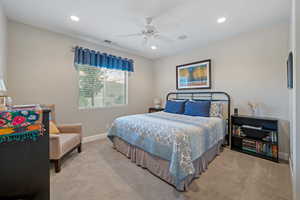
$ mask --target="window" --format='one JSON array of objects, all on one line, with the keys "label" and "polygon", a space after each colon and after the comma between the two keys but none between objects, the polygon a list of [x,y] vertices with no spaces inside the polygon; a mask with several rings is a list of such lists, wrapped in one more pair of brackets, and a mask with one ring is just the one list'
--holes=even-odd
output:
[{"label": "window", "polygon": [[127,72],[119,70],[115,70],[107,69],[103,68],[91,67],[84,65],[78,65],[79,77],[79,108],[90,108],[109,107],[114,106],[123,105],[127,104]]}]

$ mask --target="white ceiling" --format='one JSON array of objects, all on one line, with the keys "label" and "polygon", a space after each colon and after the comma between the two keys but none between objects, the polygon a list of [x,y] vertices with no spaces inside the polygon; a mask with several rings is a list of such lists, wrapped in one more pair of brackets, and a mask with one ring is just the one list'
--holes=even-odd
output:
[{"label": "white ceiling", "polygon": [[[67,34],[73,36],[87,39],[101,44],[106,39],[110,40],[125,50],[145,57],[153,59],[171,55],[185,51],[200,46],[207,45],[209,42],[219,40],[266,25],[289,19],[290,4],[290,0],[2,0],[7,15],[11,19],[53,31]],[[156,51],[142,45],[142,37],[133,37],[127,38],[118,36],[124,34],[128,34],[140,32],[143,29],[144,19],[148,16],[154,17],[154,24],[163,35],[169,37],[172,41],[154,41],[158,48]],[[215,21],[224,15],[228,20],[223,24],[219,24]],[[69,19],[70,15],[75,15],[80,18],[80,22],[74,22]],[[177,37],[184,34],[189,37],[185,40],[178,40]]]}]

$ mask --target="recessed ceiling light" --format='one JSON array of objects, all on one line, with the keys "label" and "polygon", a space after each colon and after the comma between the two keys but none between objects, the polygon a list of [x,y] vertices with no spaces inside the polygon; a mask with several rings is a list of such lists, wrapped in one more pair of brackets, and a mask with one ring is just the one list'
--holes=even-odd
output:
[{"label": "recessed ceiling light", "polygon": [[217,22],[220,23],[224,23],[226,20],[226,18],[224,17],[220,17],[222,18],[218,18]]},{"label": "recessed ceiling light", "polygon": [[71,18],[70,19],[73,21],[77,22],[81,19],[78,17],[73,15],[69,17]]},{"label": "recessed ceiling light", "polygon": [[151,47],[152,50],[156,50],[157,48],[157,46],[153,45]]}]

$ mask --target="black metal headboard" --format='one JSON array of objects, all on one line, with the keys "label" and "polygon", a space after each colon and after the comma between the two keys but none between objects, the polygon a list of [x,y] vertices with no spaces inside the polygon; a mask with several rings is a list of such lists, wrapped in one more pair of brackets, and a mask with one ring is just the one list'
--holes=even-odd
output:
[{"label": "black metal headboard", "polygon": [[205,100],[221,102],[225,102],[227,105],[227,130],[228,134],[227,134],[226,138],[229,144],[229,142],[230,124],[230,119],[231,113],[230,115],[231,109],[231,99],[229,94],[225,92],[216,92],[209,91],[205,92],[174,92],[168,93],[166,99],[168,100],[181,99],[200,100]]}]

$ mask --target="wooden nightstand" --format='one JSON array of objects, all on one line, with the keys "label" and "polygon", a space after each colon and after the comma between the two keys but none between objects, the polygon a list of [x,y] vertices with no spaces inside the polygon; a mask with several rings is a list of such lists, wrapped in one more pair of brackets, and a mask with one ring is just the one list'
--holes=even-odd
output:
[{"label": "wooden nightstand", "polygon": [[165,109],[163,108],[156,108],[153,107],[149,108],[148,112],[150,113],[162,111]]}]

